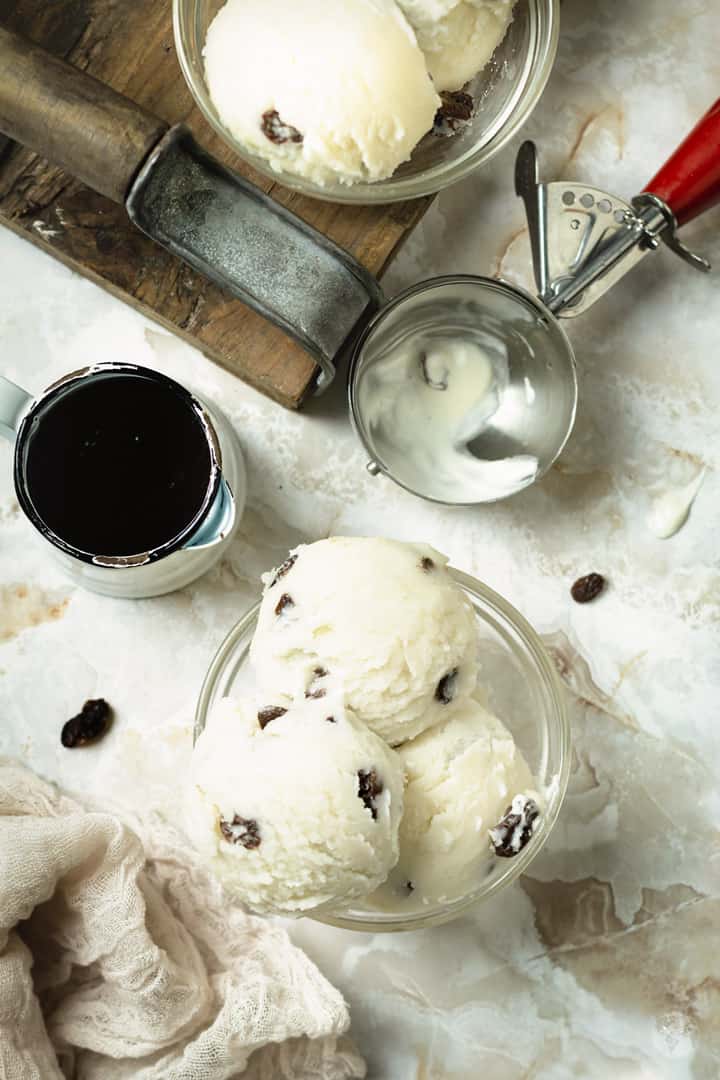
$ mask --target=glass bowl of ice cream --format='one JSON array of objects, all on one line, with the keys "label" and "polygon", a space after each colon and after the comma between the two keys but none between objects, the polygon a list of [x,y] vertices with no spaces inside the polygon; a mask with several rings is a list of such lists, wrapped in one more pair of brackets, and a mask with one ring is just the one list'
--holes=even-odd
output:
[{"label": "glass bowl of ice cream", "polygon": [[195,747],[187,804],[188,833],[197,850],[233,895],[255,912],[309,917],[343,928],[373,932],[418,929],[449,920],[513,882],[539,853],[555,822],[567,787],[570,762],[569,727],[562,690],[555,669],[537,633],[507,601],[479,581],[447,566],[444,557],[430,547],[380,539],[335,537],[296,549],[282,566],[266,575],[263,601],[248,611],[223,642],[206,675],[196,711]]},{"label": "glass bowl of ice cream", "polygon": [[335,202],[368,204],[392,202],[432,194],[459,180],[495,155],[520,128],[541,96],[555,58],[559,26],[559,0],[371,0],[174,0],[175,41],[183,73],[201,112],[227,145],[264,176],[305,194]]}]

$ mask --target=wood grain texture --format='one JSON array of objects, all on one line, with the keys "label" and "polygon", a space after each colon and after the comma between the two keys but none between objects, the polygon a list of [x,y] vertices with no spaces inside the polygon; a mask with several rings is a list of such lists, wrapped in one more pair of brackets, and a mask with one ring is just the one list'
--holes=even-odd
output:
[{"label": "wood grain texture", "polygon": [[[4,150],[0,143],[0,221],[202,349],[210,357],[286,407],[298,408],[316,378],[314,361],[281,332],[138,232],[131,224],[123,208],[92,191],[25,148],[13,144]],[[11,0],[0,0],[0,21],[106,83],[170,123],[184,122],[208,150],[353,254],[373,273],[379,276],[432,201],[427,198],[381,207],[355,207],[324,203],[292,193],[253,171],[226,149],[195,108],[175,56],[169,0]]]},{"label": "wood grain texture", "polygon": [[115,201],[123,203],[138,172],[167,129],[167,124],[109,86],[0,24],[0,129],[20,143],[41,153],[96,191]]}]

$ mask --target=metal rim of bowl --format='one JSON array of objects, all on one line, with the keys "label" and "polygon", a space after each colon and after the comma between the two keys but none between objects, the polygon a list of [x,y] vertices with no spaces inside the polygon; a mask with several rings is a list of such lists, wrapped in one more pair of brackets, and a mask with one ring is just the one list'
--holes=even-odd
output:
[{"label": "metal rim of bowl", "polygon": [[[14,487],[19,504],[31,523],[44,538],[65,555],[92,566],[118,573],[126,572],[156,562],[180,550],[202,526],[217,496],[222,479],[222,453],[215,428],[206,408],[197,396],[176,380],[163,372],[126,361],[101,361],[65,374],[36,396],[18,429],[14,455]],[[193,517],[176,536],[144,552],[134,552],[120,555],[100,552],[89,552],[64,539],[44,521],[31,496],[26,475],[26,446],[34,421],[76,384],[86,383],[95,378],[114,374],[132,374],[146,381],[166,387],[188,406],[203,430],[209,453],[209,475],[207,487],[200,506]]]},{"label": "metal rim of bowl", "polygon": [[[348,404],[352,427],[370,458],[391,481],[412,495],[437,505],[453,507],[468,507],[492,504],[513,497],[542,479],[557,460],[565,448],[575,425],[579,394],[576,360],[572,346],[557,318],[533,294],[519,286],[497,279],[477,275],[459,274],[441,276],[416,283],[395,296],[381,309],[365,327],[354,345],[348,371]],[[394,476],[392,469],[385,464],[370,443],[365,431],[356,402],[356,376],[361,353],[365,342],[384,317],[414,294],[451,284],[470,284],[492,289],[526,301],[543,319],[557,331],[564,345],[572,387],[572,403],[566,431],[554,454],[530,480],[509,493],[485,499],[465,502],[449,502],[417,491]]]},{"label": "metal rim of bowl", "polygon": [[187,41],[190,35],[186,13],[187,0],[173,0],[173,25],[176,51],[183,76],[201,113],[227,146],[264,177],[289,189],[323,201],[348,204],[390,203],[432,195],[464,178],[491,159],[512,139],[529,117],[542,95],[553,67],[559,40],[560,0],[530,0],[533,23],[532,46],[525,58],[523,76],[502,113],[483,134],[483,143],[470,149],[456,161],[437,165],[417,176],[350,185],[321,186],[291,174],[275,171],[261,158],[253,154],[234,138],[217,117],[203,80],[198,80],[187,49]]},{"label": "metal rim of bowl", "polygon": [[[338,928],[371,933],[417,930],[449,922],[496,893],[517,879],[540,852],[555,825],[564,800],[570,776],[571,756],[570,726],[564,691],[555,667],[537,632],[519,611],[496,591],[473,577],[453,567],[449,567],[456,581],[471,598],[490,608],[492,615],[475,607],[476,614],[507,642],[508,634],[502,628],[503,623],[509,625],[532,658],[535,669],[551,703],[558,743],[559,768],[552,784],[552,796],[543,815],[541,827],[524,850],[508,862],[508,868],[489,885],[444,907],[427,912],[416,912],[405,916],[385,915],[379,910],[376,918],[343,915],[342,911],[321,910],[309,913],[304,917]],[[195,742],[204,728],[216,685],[236,644],[250,629],[256,620],[260,605],[256,602],[227,634],[216,653],[204,678],[195,712],[193,737]]]}]

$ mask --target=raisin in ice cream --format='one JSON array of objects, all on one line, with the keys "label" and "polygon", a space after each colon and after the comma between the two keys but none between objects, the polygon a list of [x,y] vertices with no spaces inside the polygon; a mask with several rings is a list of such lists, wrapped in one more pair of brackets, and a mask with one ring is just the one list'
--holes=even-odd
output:
[{"label": "raisin in ice cream", "polygon": [[449,712],[473,693],[477,678],[477,624],[473,606],[449,572],[446,558],[430,547],[377,538],[334,537],[297,548],[280,568],[265,576],[265,590],[250,654],[259,684],[266,693],[282,693],[292,697],[319,694],[336,688],[360,720],[394,747],[418,735],[427,728],[447,718]]},{"label": "raisin in ice cream", "polygon": [[197,849],[232,893],[251,909],[263,913],[297,914],[366,895],[384,880],[398,857],[398,827],[402,811],[403,774],[398,755],[347,711],[338,695],[329,693],[320,698],[308,698],[294,703],[223,699],[212,713],[194,749],[186,826]]},{"label": "raisin in ice cream", "polygon": [[463,898],[480,885],[495,858],[516,855],[528,841],[539,818],[539,801],[530,769],[506,726],[472,698],[458,708],[450,719],[400,747],[398,751],[407,779],[400,835],[400,858],[387,883],[376,896],[380,906],[395,904],[405,896],[407,907],[448,902]]},{"label": "raisin in ice cream", "polygon": [[397,0],[416,33],[418,44],[424,55],[427,67],[437,91],[458,90],[485,66],[504,37],[511,20],[514,0]]},{"label": "raisin in ice cream", "polygon": [[248,150],[264,159],[273,169],[304,177],[320,185],[339,181],[346,184],[389,177],[431,127],[440,102],[413,31],[394,0],[228,0],[208,29],[204,53],[206,77],[210,95],[223,124]]}]

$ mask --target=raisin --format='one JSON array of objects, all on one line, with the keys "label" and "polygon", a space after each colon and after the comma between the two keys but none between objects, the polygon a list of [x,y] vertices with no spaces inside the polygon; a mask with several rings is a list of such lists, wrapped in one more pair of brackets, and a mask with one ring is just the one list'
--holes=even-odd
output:
[{"label": "raisin", "polygon": [[316,682],[328,676],[328,670],[322,666],[316,666],[313,670],[313,677],[308,688],[305,691],[305,698],[310,699],[319,699],[325,697],[327,692],[325,688],[315,686]]},{"label": "raisin", "polygon": [[272,721],[286,714],[287,709],[280,706],[268,706],[258,711],[257,718],[261,729],[263,729]]},{"label": "raisin", "polygon": [[406,889],[409,894],[413,892],[415,888],[415,887],[412,881],[408,880],[405,884]]},{"label": "raisin", "polygon": [[112,711],[105,699],[93,699],[85,702],[80,713],[73,717],[64,724],[61,733],[61,744],[67,748],[73,748],[95,742],[105,735],[110,725]]},{"label": "raisin", "polygon": [[383,792],[383,785],[374,768],[367,771],[360,769],[357,775],[358,779],[358,795],[363,802],[366,808],[369,809],[375,821],[377,818],[377,809],[375,805],[375,799]]},{"label": "raisin", "polygon": [[490,841],[497,855],[503,857],[512,857],[518,854],[528,843],[533,833],[540,811],[535,801],[527,796],[520,794],[515,797],[502,818],[494,828],[489,830]]},{"label": "raisin", "polygon": [[283,593],[278,602],[275,608],[275,615],[280,616],[288,607],[293,607],[295,602],[289,594]]},{"label": "raisin", "polygon": [[571,597],[578,603],[587,603],[595,599],[604,589],[606,585],[606,579],[600,574],[593,572],[577,579],[571,588]]},{"label": "raisin", "polygon": [[458,668],[455,668],[441,678],[437,686],[435,693],[436,700],[443,704],[447,704],[451,702],[455,695],[458,672]]},{"label": "raisin", "polygon": [[276,144],[282,144],[290,142],[300,145],[303,141],[303,136],[300,131],[282,120],[277,110],[268,110],[262,114],[261,130],[270,141]]},{"label": "raisin", "polygon": [[435,567],[435,563],[430,557],[424,556],[421,560],[420,565],[421,569],[426,572],[431,572]]},{"label": "raisin", "polygon": [[328,716],[325,718],[326,722],[327,722],[335,724],[336,722],[335,717],[333,716]]},{"label": "raisin", "polygon": [[298,557],[297,554],[292,554],[287,558],[275,572],[275,575],[269,587],[271,588],[282,578],[287,574],[296,562]]},{"label": "raisin", "polygon": [[455,133],[472,118],[474,103],[473,96],[463,91],[441,91],[440,96],[442,103],[435,115],[433,126],[433,133],[440,135],[449,135]]},{"label": "raisin", "polygon": [[235,844],[240,844],[245,848],[249,850],[258,848],[261,843],[260,831],[257,821],[250,819],[245,819],[235,814],[231,822],[221,817],[219,821],[220,830],[224,838],[229,842]]}]

